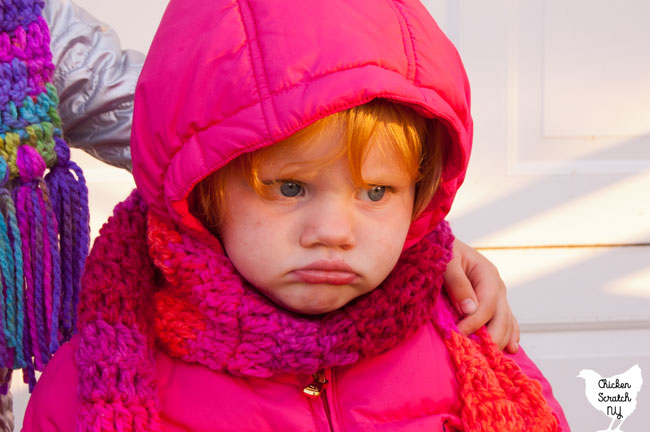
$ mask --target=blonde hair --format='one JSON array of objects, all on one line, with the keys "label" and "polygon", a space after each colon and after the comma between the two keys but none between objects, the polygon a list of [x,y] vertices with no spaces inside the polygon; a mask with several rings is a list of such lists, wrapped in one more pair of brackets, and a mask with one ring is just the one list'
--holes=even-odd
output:
[{"label": "blonde hair", "polygon": [[192,213],[216,236],[223,221],[223,204],[226,199],[226,179],[232,174],[238,172],[244,175],[253,189],[262,197],[272,199],[268,186],[261,181],[259,174],[261,166],[270,155],[279,152],[299,152],[301,148],[312,145],[315,138],[335,132],[342,134],[341,144],[334,153],[308,163],[311,169],[317,170],[346,155],[353,181],[360,187],[371,187],[362,178],[362,166],[372,145],[380,145],[381,151],[386,151],[386,146],[391,145],[399,156],[398,162],[416,183],[413,219],[425,208],[435,193],[439,184],[443,161],[442,126],[436,121],[427,120],[408,107],[380,99],[325,117],[302,129],[280,142],[243,155],[208,176],[197,184],[192,193]]}]

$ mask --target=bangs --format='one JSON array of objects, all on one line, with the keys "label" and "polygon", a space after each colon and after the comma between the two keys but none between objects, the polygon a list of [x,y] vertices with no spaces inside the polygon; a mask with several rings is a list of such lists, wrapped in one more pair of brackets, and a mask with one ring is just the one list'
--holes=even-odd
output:
[{"label": "bangs", "polygon": [[273,199],[270,189],[260,178],[260,168],[269,157],[287,153],[298,154],[323,139],[335,139],[339,144],[333,150],[314,160],[295,162],[282,167],[282,171],[288,175],[294,173],[315,172],[346,156],[352,179],[357,187],[371,187],[363,178],[362,169],[371,148],[377,148],[385,155],[398,154],[396,164],[416,182],[416,190],[413,219],[428,205],[438,187],[442,165],[442,146],[439,139],[441,127],[434,121],[422,117],[411,108],[381,99],[376,99],[368,103],[325,117],[302,129],[280,142],[241,156],[199,182],[193,192],[194,214],[216,236],[223,221],[222,207],[226,196],[226,180],[229,176],[237,174],[243,175],[258,194],[266,199]]}]

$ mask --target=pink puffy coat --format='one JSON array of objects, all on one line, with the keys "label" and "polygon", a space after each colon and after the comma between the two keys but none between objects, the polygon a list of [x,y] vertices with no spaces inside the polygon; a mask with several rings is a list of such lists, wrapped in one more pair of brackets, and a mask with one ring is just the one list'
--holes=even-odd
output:
[{"label": "pink puffy coat", "polygon": [[[433,325],[426,325],[412,337],[386,353],[348,366],[333,368],[325,371],[328,381],[324,396],[317,398],[306,397],[301,390],[313,380],[312,376],[280,375],[270,379],[234,378],[226,374],[214,372],[206,367],[184,363],[157,351],[156,362],[162,430],[166,432],[192,431],[197,432],[220,431],[349,431],[413,431],[450,432],[458,430],[460,409],[459,393],[448,352]],[[61,348],[48,365],[33,394],[25,416],[24,432],[74,431],[79,404],[76,394],[77,373],[73,357],[79,341],[76,337]],[[549,384],[521,348],[518,353],[512,356],[528,377],[537,379],[542,383],[544,395],[558,418],[562,431],[570,431],[562,410],[554,398]]]},{"label": "pink puffy coat", "polygon": [[[418,0],[208,0],[171,0],[152,45],[137,88],[132,139],[133,171],[139,190],[149,207],[162,217],[176,221],[182,229],[220,245],[188,211],[188,194],[197,182],[241,154],[277,142],[309,124],[332,113],[381,97],[410,106],[426,117],[438,119],[446,129],[446,162],[440,189],[426,210],[413,222],[405,247],[412,245],[434,228],[449,210],[457,188],[463,180],[471,146],[472,126],[468,80],[456,51]],[[198,365],[186,364],[158,351],[155,359],[162,428],[167,431],[455,431],[459,423],[459,391],[447,349],[431,324],[424,325],[411,337],[384,354],[325,371],[329,383],[323,396],[310,400],[301,390],[313,380],[312,376],[278,375],[269,379],[237,378]],[[76,337],[57,352],[37,385],[25,416],[24,431],[74,431],[79,404],[76,391],[78,376],[74,360],[79,341]],[[513,356],[527,375],[540,381],[563,430],[569,431],[564,415],[541,373],[522,351]]]}]

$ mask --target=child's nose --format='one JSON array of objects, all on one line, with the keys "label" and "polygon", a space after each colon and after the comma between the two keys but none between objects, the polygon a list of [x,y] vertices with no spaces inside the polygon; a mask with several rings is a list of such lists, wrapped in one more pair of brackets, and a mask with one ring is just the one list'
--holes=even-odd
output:
[{"label": "child's nose", "polygon": [[353,209],[344,200],[330,199],[313,206],[307,214],[306,212],[300,239],[301,246],[308,248],[309,247],[324,246],[330,248],[339,248],[345,250],[353,248],[356,243],[354,232],[354,218]]}]

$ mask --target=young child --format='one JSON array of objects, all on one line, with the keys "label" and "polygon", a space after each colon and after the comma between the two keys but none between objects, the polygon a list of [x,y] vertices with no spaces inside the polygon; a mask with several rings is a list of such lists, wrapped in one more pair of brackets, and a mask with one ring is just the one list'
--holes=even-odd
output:
[{"label": "young child", "polygon": [[86,263],[79,313],[79,335],[60,349],[39,381],[26,414],[24,430],[171,431],[462,430],[537,431],[570,430],[547,382],[522,350],[511,356],[501,353],[483,328],[473,337],[465,337],[455,328],[459,317],[441,290],[445,266],[451,257],[452,234],[443,219],[464,176],[472,138],[468,83],[459,56],[421,4],[415,1],[240,1],[171,0],[156,35],[137,87],[132,141],[133,171],[138,187],[103,228]]}]

